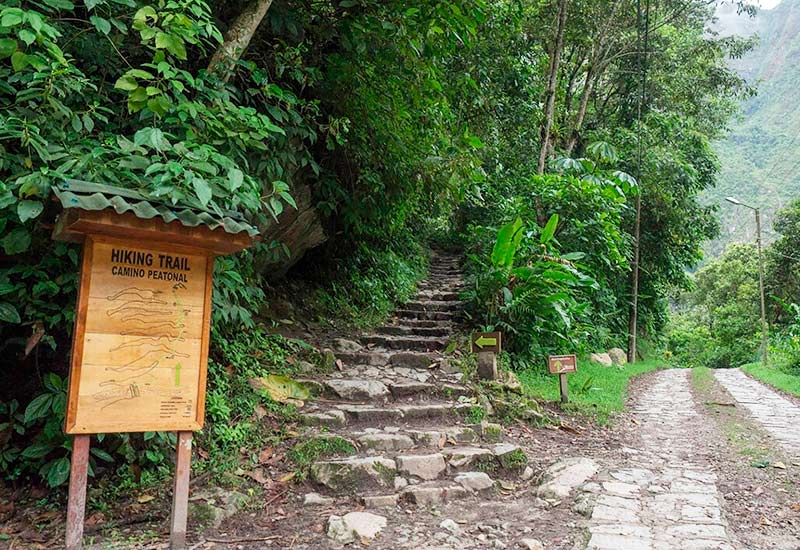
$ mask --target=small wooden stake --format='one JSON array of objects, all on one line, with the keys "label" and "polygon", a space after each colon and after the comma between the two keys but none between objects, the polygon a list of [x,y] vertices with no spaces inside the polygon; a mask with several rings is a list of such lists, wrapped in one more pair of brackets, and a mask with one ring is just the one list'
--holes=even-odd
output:
[{"label": "small wooden stake", "polygon": [[185,549],[188,513],[188,502],[191,462],[192,432],[182,431],[177,434],[177,442],[176,467],[173,497],[173,501],[170,524],[170,550],[176,550]]},{"label": "small wooden stake", "polygon": [[561,403],[568,403],[567,382],[567,376],[564,372],[559,375],[559,382],[561,398]]},{"label": "small wooden stake", "polygon": [[82,546],[84,523],[90,440],[90,435],[75,435],[73,439],[73,446],[71,458],[68,502],[66,528],[66,550],[79,550]]}]

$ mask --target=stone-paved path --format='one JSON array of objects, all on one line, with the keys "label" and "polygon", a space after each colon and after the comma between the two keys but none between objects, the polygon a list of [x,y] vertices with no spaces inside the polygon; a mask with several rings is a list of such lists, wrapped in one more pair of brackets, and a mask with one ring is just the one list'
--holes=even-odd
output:
[{"label": "stone-paved path", "polygon": [[714,375],[720,384],[732,395],[735,400],[746,408],[755,421],[765,429],[787,451],[795,454],[800,453],[800,407],[759,382],[752,379],[738,369],[714,370]]},{"label": "stone-paved path", "polygon": [[737,547],[731,539],[722,513],[721,498],[716,485],[716,476],[709,465],[701,443],[707,427],[695,407],[689,384],[690,370],[675,370],[660,371],[652,383],[638,399],[633,410],[639,423],[640,448],[626,450],[629,458],[622,467],[599,477],[595,491],[599,494],[589,522],[590,536],[588,550],[729,550]]}]

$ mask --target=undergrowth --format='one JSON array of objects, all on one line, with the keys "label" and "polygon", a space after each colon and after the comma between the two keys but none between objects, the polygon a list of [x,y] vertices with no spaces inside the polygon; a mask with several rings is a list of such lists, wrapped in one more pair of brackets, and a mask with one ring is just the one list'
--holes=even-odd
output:
[{"label": "undergrowth", "polygon": [[[614,414],[624,409],[628,389],[631,379],[637,376],[666,366],[662,360],[649,359],[620,367],[607,367],[588,361],[579,361],[578,372],[567,375],[569,403],[563,409],[590,416],[596,416],[601,424],[608,424]],[[558,376],[549,374],[545,369],[537,370],[530,369],[517,374],[526,394],[537,399],[557,402],[560,398]]]}]

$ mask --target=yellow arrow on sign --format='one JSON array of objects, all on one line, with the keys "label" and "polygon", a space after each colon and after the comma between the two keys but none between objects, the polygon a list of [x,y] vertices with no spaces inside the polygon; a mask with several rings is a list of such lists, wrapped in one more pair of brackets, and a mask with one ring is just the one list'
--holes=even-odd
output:
[{"label": "yellow arrow on sign", "polygon": [[480,348],[487,346],[497,346],[497,339],[484,336],[480,336],[475,340],[475,344]]}]

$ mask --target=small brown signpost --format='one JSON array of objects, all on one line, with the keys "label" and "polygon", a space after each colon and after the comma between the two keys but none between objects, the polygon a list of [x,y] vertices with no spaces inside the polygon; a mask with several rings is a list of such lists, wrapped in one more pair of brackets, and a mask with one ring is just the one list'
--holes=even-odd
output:
[{"label": "small brown signpost", "polygon": [[556,355],[548,357],[548,362],[549,370],[551,374],[557,374],[559,377],[560,394],[562,403],[568,403],[567,382],[567,374],[577,372],[577,360],[576,355]]},{"label": "small brown signpost", "polygon": [[497,356],[502,350],[502,333],[497,331],[495,332],[478,332],[472,334],[470,349],[472,353],[476,353],[478,360],[478,376],[483,379],[493,380],[497,378]]},{"label": "small brown signpost", "polygon": [[177,549],[185,547],[192,433],[203,427],[214,256],[247,248],[258,234],[235,213],[220,215],[200,209],[176,208],[153,202],[134,191],[83,182],[67,181],[55,188],[55,194],[64,209],[57,220],[53,239],[83,243],[83,256],[72,351],[65,432],[74,435],[67,510],[66,549],[80,549],[82,541],[90,444],[90,434],[156,431],[176,431],[178,444],[171,524],[170,548]]}]

